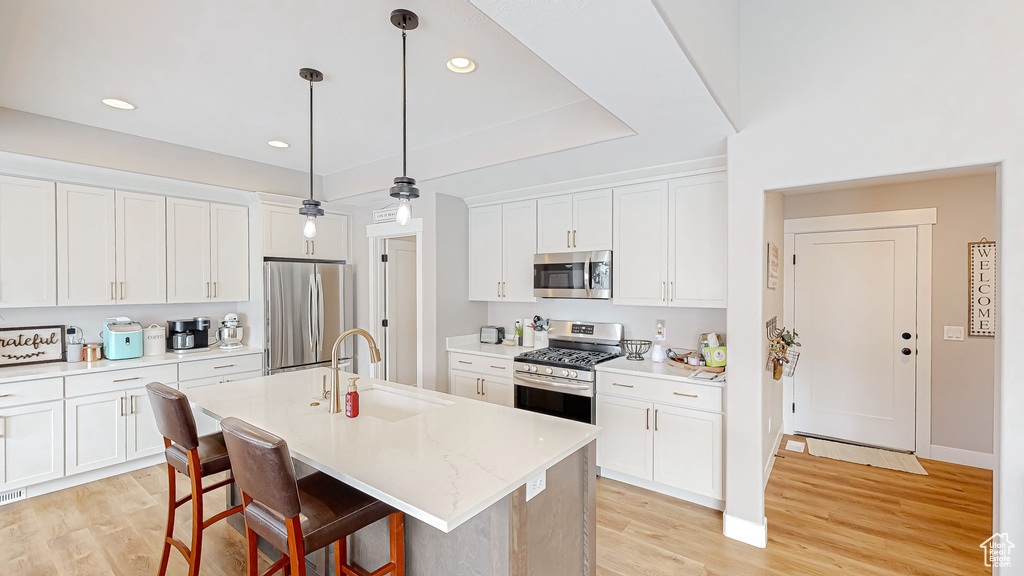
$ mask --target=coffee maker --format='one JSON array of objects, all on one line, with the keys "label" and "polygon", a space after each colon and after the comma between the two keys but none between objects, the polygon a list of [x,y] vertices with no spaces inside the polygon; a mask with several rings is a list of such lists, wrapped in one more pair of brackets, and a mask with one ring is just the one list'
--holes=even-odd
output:
[{"label": "coffee maker", "polygon": [[171,352],[178,353],[209,350],[209,332],[211,321],[209,317],[195,317],[187,320],[174,320],[168,321],[167,349]]}]

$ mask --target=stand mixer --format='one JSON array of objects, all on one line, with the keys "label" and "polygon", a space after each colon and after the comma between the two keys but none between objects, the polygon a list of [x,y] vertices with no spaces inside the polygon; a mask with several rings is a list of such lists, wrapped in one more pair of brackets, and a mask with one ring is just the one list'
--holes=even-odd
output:
[{"label": "stand mixer", "polygon": [[239,326],[239,320],[237,314],[233,313],[228,313],[221,322],[221,326],[217,329],[216,336],[220,344],[219,349],[236,349],[244,346],[241,342],[244,334],[244,327]]}]

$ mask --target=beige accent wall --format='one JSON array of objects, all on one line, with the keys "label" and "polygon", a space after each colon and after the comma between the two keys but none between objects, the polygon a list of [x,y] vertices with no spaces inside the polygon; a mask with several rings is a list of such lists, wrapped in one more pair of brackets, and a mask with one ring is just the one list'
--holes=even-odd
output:
[{"label": "beige accent wall", "polygon": [[993,452],[994,386],[994,338],[966,338],[964,342],[942,340],[944,326],[963,326],[966,332],[968,320],[968,242],[996,238],[996,174],[987,174],[794,195],[785,197],[784,217],[788,219],[935,207],[937,211],[937,222],[933,229],[932,323],[932,389],[931,444],[984,453]]},{"label": "beige accent wall", "polygon": [[[777,317],[777,325],[780,329],[784,327],[784,288],[785,284],[784,247],[784,211],[785,199],[782,192],[774,191],[765,193],[764,248],[766,255],[769,241],[779,249],[779,276],[777,289],[768,289],[768,268],[764,265],[762,272],[762,305],[763,325],[773,317]],[[775,442],[783,426],[783,414],[784,404],[782,380],[775,381],[772,373],[762,369],[761,375],[762,389],[762,424],[764,428],[764,435],[762,441],[762,461],[766,470],[775,454]],[[765,338],[762,353],[761,365],[767,363],[767,339]]]}]

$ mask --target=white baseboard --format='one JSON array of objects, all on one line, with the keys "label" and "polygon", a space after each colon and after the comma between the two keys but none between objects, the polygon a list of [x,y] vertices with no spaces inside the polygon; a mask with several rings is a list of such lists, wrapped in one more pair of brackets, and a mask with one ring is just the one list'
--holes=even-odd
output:
[{"label": "white baseboard", "polygon": [[107,467],[29,486],[25,488],[27,497],[30,498],[99,480],[166,462],[163,452],[153,455]]},{"label": "white baseboard", "polygon": [[723,514],[723,534],[727,537],[760,548],[765,548],[767,543],[767,518],[763,518],[763,524],[759,524],[727,514]]},{"label": "white baseboard", "polygon": [[784,435],[784,430],[780,426],[773,444],[773,448],[765,464],[763,475],[763,488],[766,487],[773,469],[776,458],[775,456],[780,448],[782,439]]},{"label": "white baseboard", "polygon": [[929,458],[935,460],[967,466],[990,470],[994,470],[996,462],[994,454],[978,452],[943,446],[931,445]]},{"label": "white baseboard", "polygon": [[636,486],[683,500],[720,511],[725,509],[725,501],[692,492],[675,488],[662,484],[610,470],[599,468],[599,476]]}]

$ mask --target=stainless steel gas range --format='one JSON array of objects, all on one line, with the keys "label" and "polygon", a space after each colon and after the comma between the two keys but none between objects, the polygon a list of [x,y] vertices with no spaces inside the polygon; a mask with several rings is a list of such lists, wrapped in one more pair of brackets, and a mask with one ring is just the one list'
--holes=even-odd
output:
[{"label": "stainless steel gas range", "polygon": [[524,353],[514,358],[515,407],[587,423],[595,423],[595,365],[622,355],[623,326],[618,324],[592,323],[552,320],[549,324],[549,347]]}]

